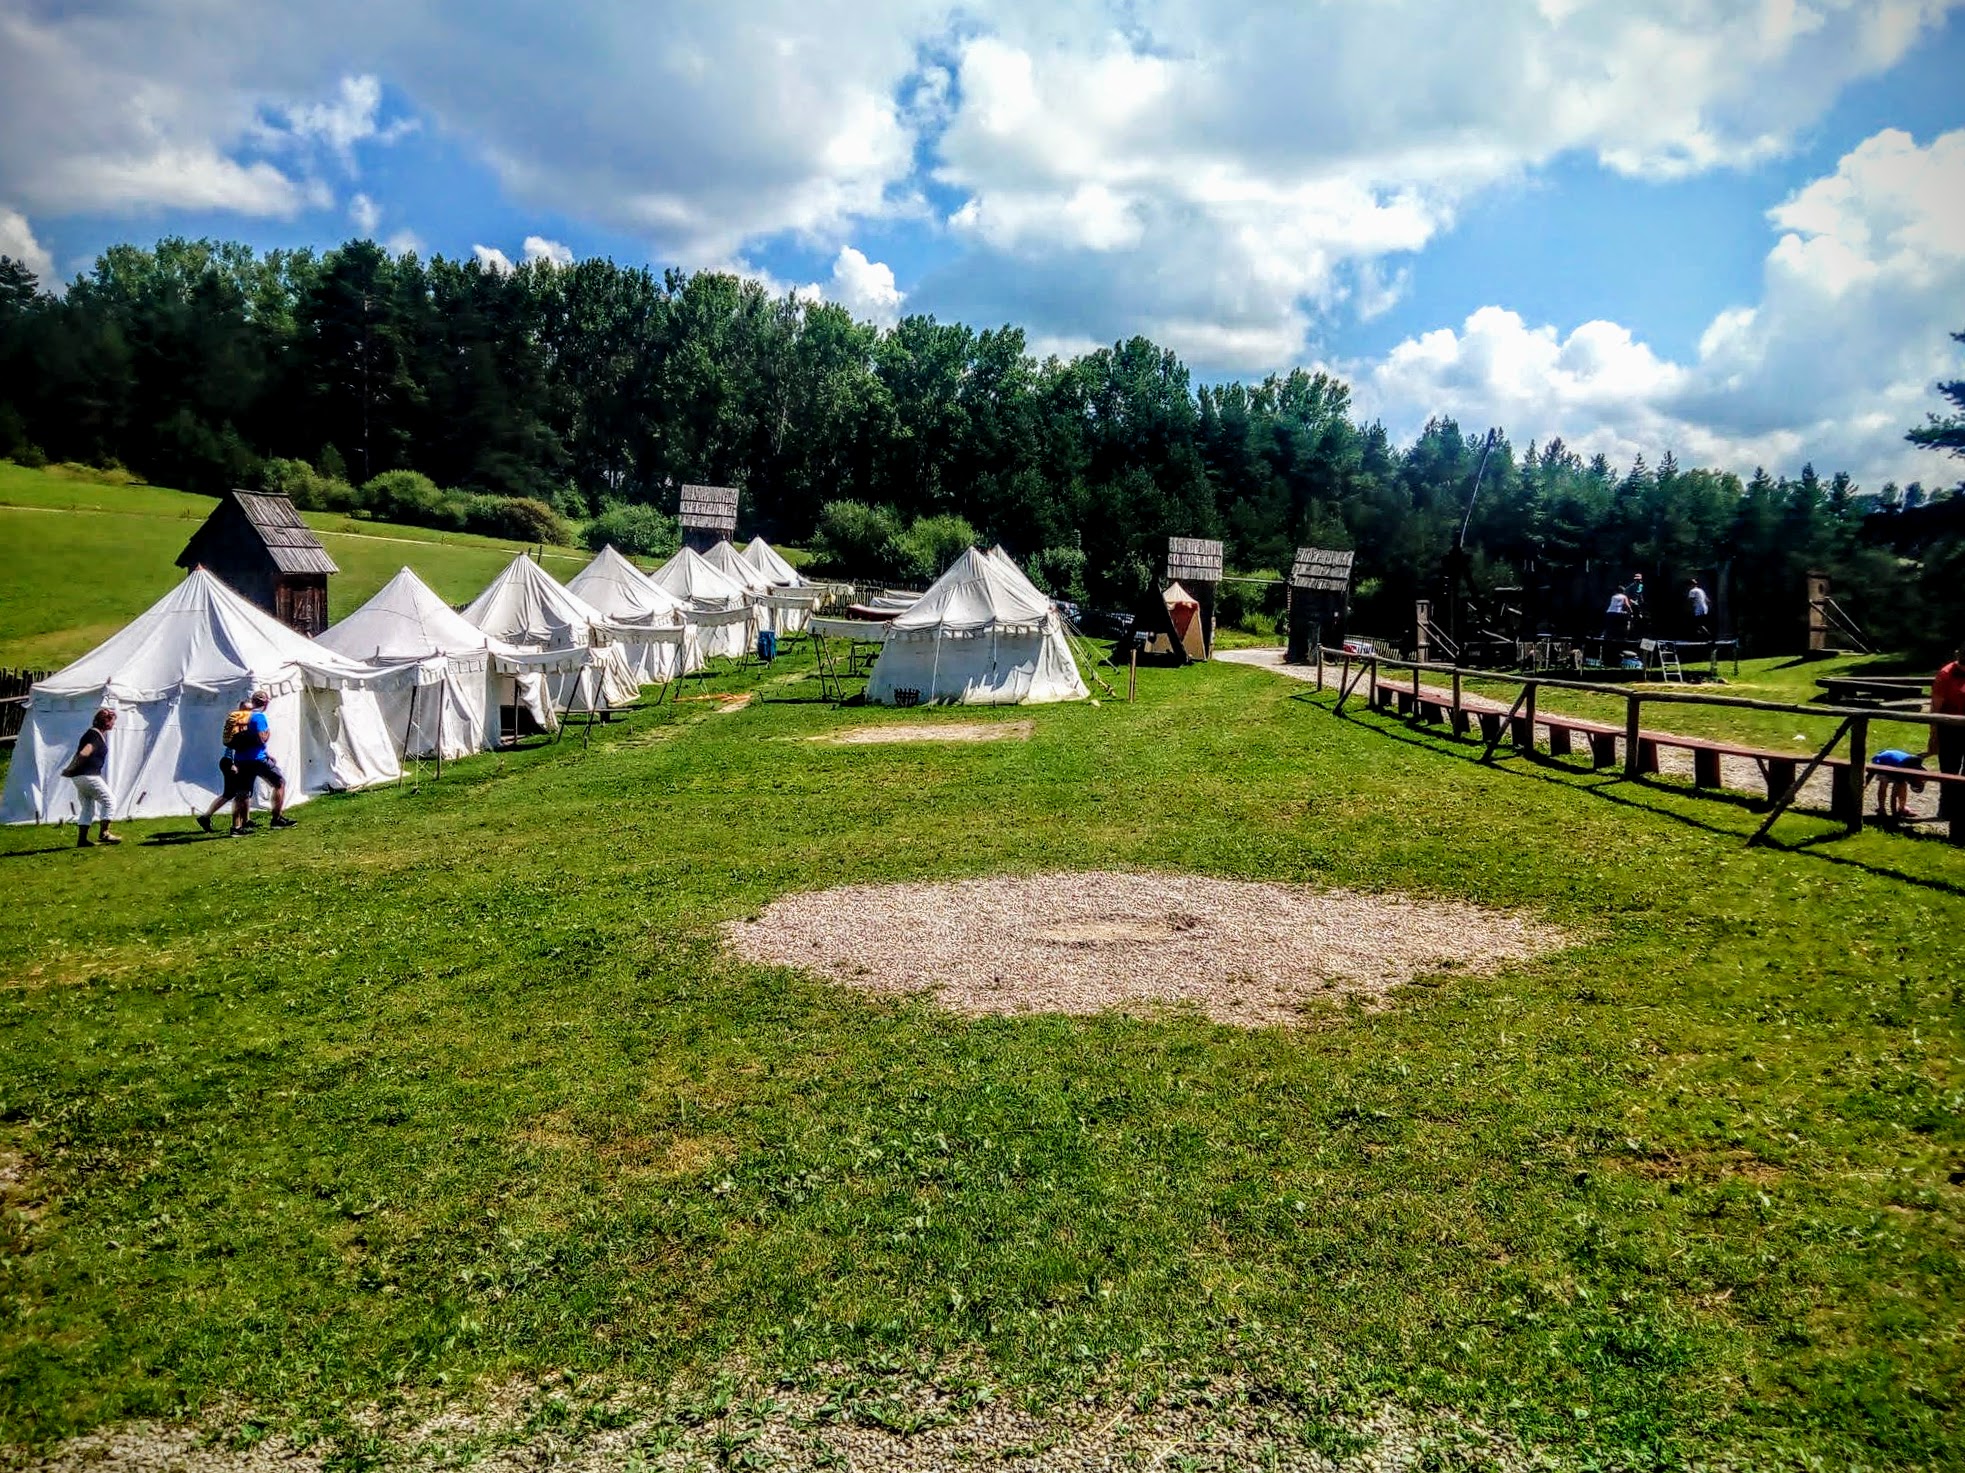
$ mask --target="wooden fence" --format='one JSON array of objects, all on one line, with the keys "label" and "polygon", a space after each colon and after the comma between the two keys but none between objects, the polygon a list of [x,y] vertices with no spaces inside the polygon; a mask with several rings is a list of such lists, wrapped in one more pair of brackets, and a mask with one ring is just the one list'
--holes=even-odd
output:
[{"label": "wooden fence", "polygon": [[[1614,765],[1620,742],[1624,775],[1635,780],[1655,771],[1658,748],[1691,749],[1695,758],[1695,787],[1719,787],[1717,758],[1726,755],[1755,761],[1768,781],[1769,813],[1748,844],[1760,843],[1818,770],[1827,767],[1835,778],[1833,813],[1853,834],[1865,826],[1863,791],[1867,779],[1905,776],[1903,770],[1870,762],[1869,729],[1873,721],[1902,722],[1965,735],[1965,716],[1775,702],[1681,690],[1607,688],[1601,684],[1421,662],[1323,647],[1316,654],[1316,688],[1325,689],[1327,662],[1338,663],[1338,714],[1347,700],[1360,692],[1373,707],[1392,705],[1417,720],[1449,720],[1457,734],[1479,721],[1489,760],[1505,740],[1517,751],[1533,754],[1537,724],[1551,729],[1552,756],[1567,751],[1570,733],[1586,736],[1598,766]],[[1644,730],[1640,710],[1645,703],[1742,709],[1832,719],[1839,723],[1827,743],[1804,762],[1794,753],[1770,753],[1743,745]],[[1578,691],[1625,701],[1622,726],[1561,714],[1537,713],[1537,692],[1545,689]],[[1940,811],[1954,843],[1965,843],[1965,776],[1913,771],[1911,777],[1940,784]],[[1462,681],[1468,678],[1518,684],[1521,692],[1504,712],[1487,705],[1470,706],[1463,700]],[[1451,692],[1431,692],[1422,685],[1423,673],[1450,677]],[[1387,668],[1411,674],[1393,681],[1380,677]],[[1846,755],[1835,755],[1847,739]]]},{"label": "wooden fence", "polygon": [[45,677],[49,672],[44,671],[0,669],[0,746],[12,746],[23,725],[27,694],[33,683]]}]

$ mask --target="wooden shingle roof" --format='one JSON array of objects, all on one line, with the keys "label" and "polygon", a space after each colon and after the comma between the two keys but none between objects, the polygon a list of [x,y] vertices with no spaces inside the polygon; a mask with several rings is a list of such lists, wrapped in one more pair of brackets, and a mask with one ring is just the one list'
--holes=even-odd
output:
[{"label": "wooden shingle roof", "polygon": [[678,514],[680,528],[718,531],[728,535],[734,533],[737,521],[739,492],[737,488],[685,484],[680,488]]},{"label": "wooden shingle roof", "polygon": [[1165,576],[1175,581],[1209,583],[1220,582],[1223,572],[1223,544],[1220,540],[1169,537]]},{"label": "wooden shingle roof", "polygon": [[262,543],[278,571],[287,574],[339,572],[338,568],[310,528],[304,522],[288,496],[284,494],[235,490],[228,492],[206,522],[192,538],[177,560],[179,566],[188,567],[210,561],[205,545],[219,523],[237,517],[253,537]]},{"label": "wooden shingle roof", "polygon": [[1289,581],[1291,587],[1313,592],[1344,593],[1348,591],[1355,552],[1348,550],[1334,550],[1300,546],[1296,551]]}]

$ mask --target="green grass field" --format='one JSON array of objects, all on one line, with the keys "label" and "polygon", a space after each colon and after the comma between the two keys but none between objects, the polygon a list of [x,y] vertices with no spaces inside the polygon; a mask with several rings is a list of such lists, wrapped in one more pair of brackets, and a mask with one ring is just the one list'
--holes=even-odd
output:
[{"label": "green grass field", "polygon": [[[88,481],[0,462],[0,541],[11,553],[0,606],[0,667],[55,669],[97,646],[183,578],[174,560],[215,503],[211,498],[155,487]],[[522,546],[481,537],[361,521],[334,514],[305,513],[342,572],[329,580],[331,620],[354,610],[408,563],[445,599],[460,603],[474,597]],[[573,548],[547,548],[543,566],[563,580],[579,570],[589,555]]]},{"label": "green grass field", "polygon": [[[1135,1397],[1213,1374],[1254,1389],[1314,1446],[1331,1412],[1384,1402],[1471,1414],[1579,1467],[1909,1467],[1955,1463],[1961,1426],[1965,1077],[1958,944],[1965,863],[1942,843],[1784,819],[1778,848],[1748,852],[1749,807],[1515,760],[1484,768],[1466,748],[1246,668],[1141,671],[1139,703],[1035,708],[1029,742],[837,748],[804,740],[853,723],[946,718],[825,706],[792,660],[734,715],[669,704],[556,746],[457,763],[441,781],[313,802],[293,832],[208,844],[179,823],[129,824],[123,850],[76,854],[53,829],[0,831],[6,1002],[0,1013],[0,1443],[33,1444],[132,1416],[299,1428],[371,1457],[362,1409],[557,1376],[576,1409],[719,1372],[842,1379],[908,1363],[984,1375],[1043,1404]],[[858,881],[1098,866],[1158,869],[1417,893],[1527,909],[1584,937],[1575,948],[1494,976],[1429,976],[1385,1010],[1249,1032],[1186,1017],[964,1019],[730,959],[715,929],[788,892]]]}]

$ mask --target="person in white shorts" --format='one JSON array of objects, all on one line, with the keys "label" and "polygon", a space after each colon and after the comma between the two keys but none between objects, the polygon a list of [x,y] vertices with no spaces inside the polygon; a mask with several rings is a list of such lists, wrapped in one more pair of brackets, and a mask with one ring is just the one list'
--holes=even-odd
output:
[{"label": "person in white shorts", "polygon": [[[78,847],[92,847],[97,842],[109,845],[119,844],[122,840],[110,831],[113,814],[113,793],[107,781],[109,754],[109,734],[116,722],[116,712],[104,707],[95,713],[91,726],[78,743],[76,754],[62,772],[73,780],[80,800],[78,828]],[[92,842],[88,832],[93,823],[98,827],[98,838]]]}]

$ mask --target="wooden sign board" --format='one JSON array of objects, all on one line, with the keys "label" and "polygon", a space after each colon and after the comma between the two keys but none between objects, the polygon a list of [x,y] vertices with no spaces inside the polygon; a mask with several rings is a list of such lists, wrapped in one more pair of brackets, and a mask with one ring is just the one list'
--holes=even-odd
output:
[{"label": "wooden sign board", "polygon": [[730,535],[736,530],[739,493],[738,488],[683,485],[680,490],[678,520],[680,528],[705,530]]},{"label": "wooden sign board", "polygon": [[1308,547],[1297,549],[1289,580],[1290,587],[1307,591],[1340,594],[1348,592],[1355,552],[1347,550],[1342,551]]},{"label": "wooden sign board", "polygon": [[1220,582],[1223,572],[1223,544],[1217,540],[1174,537],[1168,540],[1166,575],[1170,580],[1211,584]]}]

